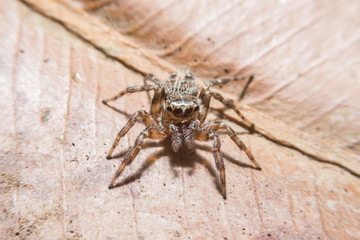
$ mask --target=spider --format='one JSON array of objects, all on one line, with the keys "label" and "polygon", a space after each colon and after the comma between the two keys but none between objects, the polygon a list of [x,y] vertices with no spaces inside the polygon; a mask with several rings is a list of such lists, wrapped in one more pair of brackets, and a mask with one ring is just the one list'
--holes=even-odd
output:
[{"label": "spider", "polygon": [[107,156],[107,160],[111,158],[114,150],[118,144],[120,139],[131,129],[139,118],[146,127],[137,137],[134,144],[125,156],[122,163],[118,169],[109,186],[110,189],[115,187],[116,181],[127,165],[131,163],[142,148],[142,144],[145,139],[162,139],[170,136],[171,142],[171,148],[176,153],[183,144],[189,149],[192,148],[195,140],[202,141],[207,141],[212,140],[212,152],[217,168],[220,173],[221,193],[223,198],[226,199],[226,183],[224,162],[220,150],[220,139],[217,131],[221,129],[225,131],[239,148],[245,152],[248,157],[253,163],[257,169],[261,168],[249,150],[245,145],[237,136],[234,130],[228,125],[220,121],[205,122],[208,112],[211,98],[218,100],[226,106],[236,112],[241,119],[242,123],[251,126],[250,130],[254,130],[254,124],[249,121],[235,106],[233,102],[225,99],[222,95],[211,90],[210,87],[222,85],[234,80],[244,79],[246,77],[220,78],[208,82],[200,90],[194,79],[193,75],[189,72],[171,73],[168,80],[164,82],[160,80],[153,74],[149,74],[145,76],[145,84],[148,80],[153,83],[140,86],[135,86],[129,87],[119,93],[115,96],[103,101],[105,105],[129,93],[145,91],[154,91],[150,112],[142,110],[135,112],[126,124],[119,132]]}]

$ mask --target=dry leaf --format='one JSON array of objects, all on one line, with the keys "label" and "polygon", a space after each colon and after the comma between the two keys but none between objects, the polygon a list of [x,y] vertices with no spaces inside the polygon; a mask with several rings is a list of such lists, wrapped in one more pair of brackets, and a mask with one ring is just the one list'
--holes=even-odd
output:
[{"label": "dry leaf", "polygon": [[[304,1],[255,2],[179,1],[47,1],[25,0],[30,7],[14,0],[1,5],[0,37],[2,44],[0,51],[1,93],[1,123],[0,234],[9,238],[27,238],[116,239],[120,238],[169,239],[225,238],[230,239],[358,239],[360,218],[358,137],[359,133],[358,108],[359,70],[357,66],[359,45],[357,1],[331,3]],[[135,72],[154,72],[162,76],[182,66],[191,67],[198,77],[206,78],[255,72],[256,79],[245,99],[251,107],[237,103],[256,124],[258,134],[249,134],[236,124],[236,119],[229,111],[229,120],[263,167],[262,171],[253,170],[249,161],[226,136],[221,136],[227,176],[228,199],[223,201],[219,192],[218,176],[208,144],[199,144],[197,150],[174,154],[166,143],[148,142],[134,163],[120,176],[121,187],[111,190],[107,187],[122,158],[106,161],[105,156],[117,132],[136,109],[149,109],[149,95],[143,94],[129,96],[115,102],[121,114],[101,104],[102,99],[112,96],[125,87],[143,83],[141,75]],[[143,127],[138,123],[121,142],[116,150],[119,155],[127,150]],[[220,89],[236,100],[243,83]],[[37,13],[33,9],[60,22],[63,26]],[[211,118],[224,117],[217,110]]]}]

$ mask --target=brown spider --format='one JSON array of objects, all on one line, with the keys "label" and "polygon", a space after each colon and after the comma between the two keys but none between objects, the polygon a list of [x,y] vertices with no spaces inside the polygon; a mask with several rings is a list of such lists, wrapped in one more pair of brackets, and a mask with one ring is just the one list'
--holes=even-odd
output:
[{"label": "brown spider", "polygon": [[220,141],[217,131],[223,128],[237,146],[246,153],[248,157],[254,164],[257,169],[261,169],[249,150],[239,138],[231,127],[224,123],[219,121],[215,121],[204,123],[209,109],[210,101],[212,97],[221,102],[227,107],[235,111],[243,123],[250,125],[253,130],[255,125],[249,121],[235,106],[231,101],[225,99],[220,94],[210,90],[211,86],[226,84],[231,80],[237,80],[246,78],[244,77],[236,77],[225,79],[215,79],[206,83],[204,87],[199,90],[192,73],[173,73],[168,80],[164,82],[160,81],[155,75],[151,74],[147,75],[144,79],[153,83],[140,86],[135,86],[129,87],[112,98],[102,101],[107,105],[109,101],[113,101],[126,94],[143,91],[154,91],[150,113],[140,110],[136,112],[118,134],[106,159],[110,159],[116,146],[121,138],[130,130],[138,119],[142,120],[146,127],[137,137],[134,146],[129,150],[111,182],[109,186],[110,189],[115,186],[115,182],[126,166],[132,162],[139,152],[142,146],[144,139],[161,139],[170,135],[172,148],[174,152],[178,151],[180,147],[184,144],[191,150],[195,140],[204,141],[213,140],[212,150],[217,169],[220,171],[221,185],[221,192],[224,199],[226,199],[226,193],[225,170],[222,155],[220,151]]}]

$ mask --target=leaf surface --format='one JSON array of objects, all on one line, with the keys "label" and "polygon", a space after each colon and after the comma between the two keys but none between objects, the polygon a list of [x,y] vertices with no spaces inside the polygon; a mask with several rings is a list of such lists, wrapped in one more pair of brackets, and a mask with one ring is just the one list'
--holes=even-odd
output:
[{"label": "leaf surface", "polygon": [[[1,235],[12,237],[95,239],[128,237],[149,239],[198,238],[281,239],[288,238],[355,239],[359,237],[360,210],[358,167],[359,161],[356,147],[349,148],[358,134],[357,109],[355,104],[358,73],[357,65],[358,34],[352,30],[360,23],[355,16],[354,2],[330,5],[324,2],[312,3],[308,2],[276,4],[268,2],[257,4],[249,1],[221,4],[197,1],[186,4],[180,1],[139,2],[135,1],[44,1],[26,0],[30,8],[15,0],[1,6],[0,38],[3,43],[1,50],[1,105],[2,109],[1,160]],[[113,103],[121,114],[101,104],[102,99],[112,96],[125,87],[144,83],[140,73],[153,72],[162,76],[183,66],[189,67],[202,79],[219,76],[255,73],[256,79],[243,103],[236,103],[248,118],[256,123],[257,134],[250,134],[238,125],[235,116],[230,112],[216,111],[222,106],[214,104],[215,109],[208,119],[225,118],[231,124],[262,166],[262,171],[254,170],[245,154],[241,154],[228,137],[221,134],[227,177],[228,200],[223,201],[219,193],[218,174],[212,158],[210,144],[197,144],[193,151],[183,150],[176,154],[172,152],[167,142],[148,142],[137,158],[119,179],[121,186],[110,191],[107,187],[117,168],[122,155],[133,143],[142,126],[138,123],[120,143],[116,151],[120,158],[108,161],[104,158],[116,134],[135,110],[149,108],[150,100],[147,94],[130,95]],[[218,91],[233,99],[237,98],[243,82]],[[346,100],[336,106],[337,96],[333,94],[323,102],[329,86]],[[329,25],[338,27],[334,29],[336,35],[315,31]],[[314,117],[321,130],[315,130],[309,122]],[[60,22],[63,26],[36,13],[33,9]],[[349,114],[338,114],[345,110],[344,106],[350,106]],[[334,126],[328,117],[340,119]],[[335,81],[335,71],[339,77],[343,81]],[[329,107],[328,115],[320,113]],[[314,99],[311,104],[301,103]],[[353,131],[342,131],[346,127]]]}]

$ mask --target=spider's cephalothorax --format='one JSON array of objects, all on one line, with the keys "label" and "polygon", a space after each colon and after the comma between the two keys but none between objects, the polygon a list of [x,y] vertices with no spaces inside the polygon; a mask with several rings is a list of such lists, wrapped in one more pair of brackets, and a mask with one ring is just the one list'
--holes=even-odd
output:
[{"label": "spider's cephalothorax", "polygon": [[172,149],[176,152],[184,144],[190,149],[193,145],[195,140],[204,141],[213,140],[212,150],[217,169],[220,171],[221,187],[222,197],[226,199],[225,169],[220,149],[220,141],[217,131],[222,128],[237,145],[240,149],[244,151],[257,169],[261,169],[249,150],[244,144],[236,135],[233,129],[225,123],[219,121],[205,122],[209,107],[211,98],[214,98],[222,103],[227,107],[235,111],[245,125],[250,126],[253,131],[255,125],[248,121],[235,106],[232,101],[227,100],[217,93],[210,90],[211,86],[226,84],[231,80],[236,80],[245,79],[245,77],[235,77],[228,79],[215,79],[206,83],[204,87],[199,89],[192,74],[187,72],[172,73],[167,81],[163,82],[152,74],[147,75],[145,80],[153,83],[140,86],[129,87],[114,97],[103,101],[104,105],[128,93],[144,91],[154,91],[150,113],[140,110],[134,113],[126,125],[120,130],[108,155],[107,158],[110,159],[115,148],[120,140],[130,129],[135,123],[140,118],[146,127],[138,136],[133,147],[129,150],[122,163],[115,175],[109,187],[113,188],[117,179],[127,165],[134,159],[141,149],[144,139],[161,139],[170,135]]},{"label": "spider's cephalothorax", "polygon": [[199,107],[197,101],[198,88],[195,82],[193,77],[191,73],[186,74],[180,73],[178,74],[174,73],[170,75],[170,79],[165,82],[164,86],[163,99],[164,97],[163,106],[163,113],[161,117],[163,118],[163,122],[175,124],[180,124],[186,122],[188,122],[193,119],[196,119],[197,113],[199,111]]}]

